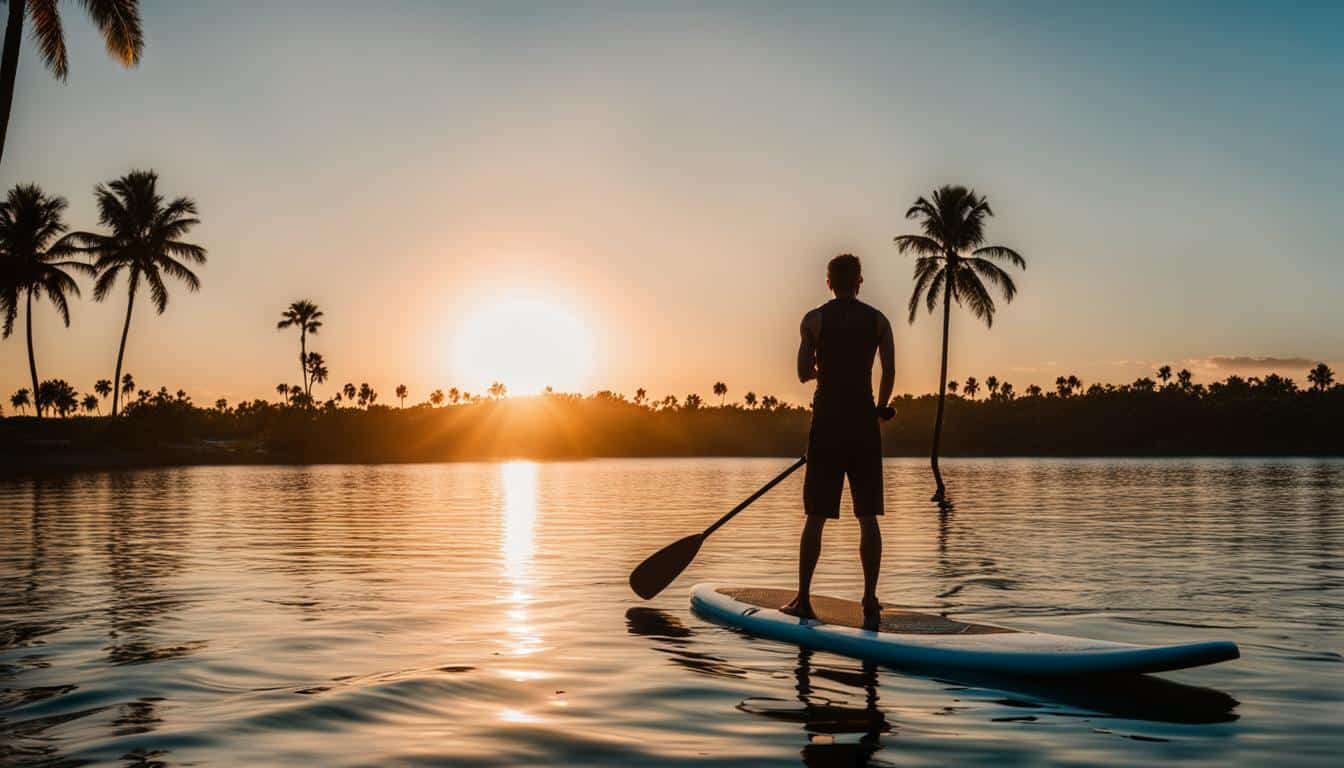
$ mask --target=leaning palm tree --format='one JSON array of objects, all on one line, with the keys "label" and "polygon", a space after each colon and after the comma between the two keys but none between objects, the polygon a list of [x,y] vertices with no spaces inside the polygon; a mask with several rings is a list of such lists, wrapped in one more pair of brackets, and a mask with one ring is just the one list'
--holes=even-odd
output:
[{"label": "leaning palm tree", "polygon": [[311,388],[307,353],[306,348],[306,337],[309,333],[316,334],[322,325],[321,319],[324,314],[315,303],[305,299],[293,301],[282,314],[282,320],[277,323],[277,329],[281,330],[294,326],[299,327],[301,344],[300,359],[305,394],[310,394]]},{"label": "leaning palm tree", "polygon": [[1021,268],[1026,266],[1024,258],[1011,248],[984,245],[984,220],[993,215],[987,200],[966,187],[949,185],[933,191],[931,200],[921,196],[906,212],[906,218],[919,221],[922,233],[896,236],[895,241],[901,253],[916,254],[914,274],[915,285],[909,304],[909,321],[913,323],[922,299],[931,314],[941,301],[943,308],[943,325],[939,396],[931,452],[931,464],[937,487],[933,500],[945,500],[945,488],[938,465],[938,459],[946,393],[947,365],[951,304],[963,304],[978,318],[992,326],[996,306],[984,282],[1000,288],[1006,301],[1012,301],[1017,291],[1011,276],[995,262],[1003,262]]},{"label": "leaning palm tree", "polygon": [[[65,81],[68,74],[68,58],[57,0],[8,0],[8,17],[0,63],[0,158],[2,158],[13,99],[25,16],[32,19],[34,40],[45,65],[58,80]],[[126,68],[139,63],[144,44],[139,11],[139,0],[81,0],[81,4],[101,34],[109,54]]]},{"label": "leaning palm tree", "polygon": [[[45,195],[36,184],[20,184],[10,190],[4,202],[0,202],[0,312],[3,316],[3,339],[11,336],[21,303],[25,311],[28,360],[33,393],[39,392],[39,381],[35,359],[32,331],[32,302],[46,296],[56,308],[66,326],[70,325],[67,294],[79,296],[79,286],[66,270],[93,273],[90,265],[63,259],[79,251],[70,236],[59,237],[67,230],[62,218],[68,202],[63,198]],[[41,417],[45,403],[36,400],[36,414]]]},{"label": "leaning palm tree", "polygon": [[[153,171],[134,170],[122,177],[94,188],[100,223],[111,230],[111,234],[77,233],[73,234],[95,258],[94,266],[98,273],[94,294],[96,300],[101,301],[108,297],[119,276],[124,272],[128,281],[128,304],[118,351],[115,380],[120,379],[126,343],[136,296],[142,283],[146,285],[158,314],[165,312],[169,296],[164,275],[183,281],[191,292],[199,290],[200,280],[187,264],[205,264],[207,255],[206,248],[180,240],[199,222],[195,201],[188,197],[179,197],[166,204],[157,189],[158,174]],[[114,392],[112,416],[118,413],[118,395]]]}]

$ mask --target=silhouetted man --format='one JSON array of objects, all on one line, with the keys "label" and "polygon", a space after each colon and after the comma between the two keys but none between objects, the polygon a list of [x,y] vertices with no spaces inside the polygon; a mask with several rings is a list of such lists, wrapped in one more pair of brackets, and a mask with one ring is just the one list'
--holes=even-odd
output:
[{"label": "silhouetted man", "polygon": [[[838,518],[844,479],[848,477],[854,512],[861,526],[860,554],[864,576],[863,612],[865,628],[876,629],[880,618],[880,604],[876,596],[882,545],[877,518],[883,514],[882,461],[879,420],[889,420],[895,413],[888,405],[894,383],[894,346],[891,325],[880,311],[856,299],[862,280],[859,258],[845,253],[832,259],[827,266],[827,283],[835,298],[804,315],[797,364],[800,381],[816,380],[804,486],[805,523],[800,542],[798,594],[782,611],[803,618],[815,618],[810,601],[811,580],[820,555],[823,526],[828,518]],[[881,359],[881,378],[875,403],[872,388],[872,369],[875,356]]]}]

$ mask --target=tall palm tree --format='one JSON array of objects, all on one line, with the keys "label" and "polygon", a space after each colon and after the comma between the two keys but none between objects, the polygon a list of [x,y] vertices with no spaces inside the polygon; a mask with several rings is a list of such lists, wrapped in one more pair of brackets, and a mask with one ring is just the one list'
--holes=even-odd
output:
[{"label": "tall palm tree", "polygon": [[[101,301],[108,297],[119,276],[126,272],[128,283],[128,303],[118,351],[115,380],[120,379],[126,344],[135,299],[142,282],[146,284],[158,314],[165,312],[169,296],[164,275],[180,280],[193,292],[199,290],[200,280],[187,264],[205,264],[207,256],[206,248],[180,240],[199,222],[195,201],[188,197],[179,197],[166,204],[157,189],[158,174],[153,171],[134,170],[124,176],[94,188],[100,223],[112,230],[108,235],[82,232],[74,235],[95,257],[94,266],[98,273],[94,294],[96,300]],[[118,413],[118,396],[114,392],[112,416]]]},{"label": "tall palm tree", "polygon": [[311,301],[305,299],[294,301],[282,314],[282,320],[277,323],[277,329],[284,329],[296,325],[300,331],[301,348],[299,357],[303,376],[303,386],[306,394],[310,394],[311,388],[306,347],[306,336],[310,333],[316,334],[322,325],[321,319],[324,313]]},{"label": "tall palm tree", "polygon": [[404,401],[408,394],[408,390],[405,384],[399,384],[395,389],[395,394],[400,401],[400,407],[404,408]]},{"label": "tall palm tree", "polygon": [[135,391],[135,382],[132,374],[128,373],[121,376],[121,394],[125,397],[129,399],[131,393]]},{"label": "tall palm tree", "polygon": [[[66,326],[70,324],[67,294],[80,295],[79,286],[66,270],[93,273],[89,265],[62,258],[80,252],[70,236],[60,237],[67,230],[62,217],[68,202],[62,197],[45,195],[36,184],[20,184],[10,190],[4,202],[0,202],[0,312],[4,316],[2,338],[9,338],[21,304],[25,307],[28,360],[33,394],[39,393],[39,382],[35,360],[32,331],[32,303],[45,295],[56,308]],[[35,400],[37,416],[42,417],[44,401]]]},{"label": "tall palm tree", "polygon": [[[0,62],[0,158],[2,158],[13,99],[25,16],[33,20],[33,36],[44,64],[58,80],[65,81],[68,74],[68,60],[60,14],[56,0],[8,0],[8,16]],[[143,49],[143,39],[138,0],[81,0],[81,4],[101,34],[109,54],[126,68],[139,63]]]},{"label": "tall palm tree", "polygon": [[918,220],[922,233],[896,236],[895,240],[900,252],[915,254],[914,289],[909,304],[909,321],[913,324],[921,299],[931,314],[941,300],[943,308],[943,324],[939,398],[931,450],[931,464],[937,485],[933,500],[945,500],[945,488],[938,465],[938,459],[946,394],[947,364],[951,306],[954,301],[969,308],[973,315],[992,327],[996,306],[984,282],[1000,289],[1006,301],[1011,301],[1017,292],[1013,279],[996,261],[1025,269],[1025,259],[1010,247],[984,245],[985,220],[994,215],[987,200],[966,187],[949,185],[933,191],[931,200],[921,196],[906,212],[906,219]]},{"label": "tall palm tree", "polygon": [[721,407],[723,406],[724,400],[727,390],[726,384],[722,382],[715,382],[712,389],[714,394],[720,397],[721,403]]}]

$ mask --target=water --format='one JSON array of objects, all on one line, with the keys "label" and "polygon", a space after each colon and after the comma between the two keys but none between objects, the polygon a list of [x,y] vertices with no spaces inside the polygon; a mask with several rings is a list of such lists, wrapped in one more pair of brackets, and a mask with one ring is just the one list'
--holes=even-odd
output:
[{"label": "water", "polygon": [[[625,576],[645,554],[705,524],[786,466],[788,461],[731,459],[384,466],[190,468],[0,483],[0,764],[250,765],[605,764],[811,765],[1024,763],[1154,764],[1176,758],[1208,764],[1332,764],[1344,747],[1339,721],[1344,690],[1344,462],[1257,460],[997,460],[945,462],[957,509],[943,515],[928,503],[929,477],[922,461],[889,461],[883,596],[888,602],[967,619],[1124,641],[1159,643],[1224,638],[1240,643],[1242,660],[1138,683],[1054,686],[904,673],[736,634],[689,614],[685,588],[699,579],[787,586],[792,580],[801,476],[791,478],[714,537],[699,560],[671,590],[648,604],[629,594]],[[857,525],[844,518],[828,528],[817,591],[853,597],[858,590]]]}]

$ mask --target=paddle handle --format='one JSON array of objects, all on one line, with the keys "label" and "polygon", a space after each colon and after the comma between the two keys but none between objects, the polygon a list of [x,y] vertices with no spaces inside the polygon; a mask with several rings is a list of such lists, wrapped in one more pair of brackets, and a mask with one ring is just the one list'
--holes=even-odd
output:
[{"label": "paddle handle", "polygon": [[784,471],[724,515],[717,521],[703,531],[702,536],[707,537],[752,503],[785,479],[791,474],[806,463],[806,456],[802,456]]}]

